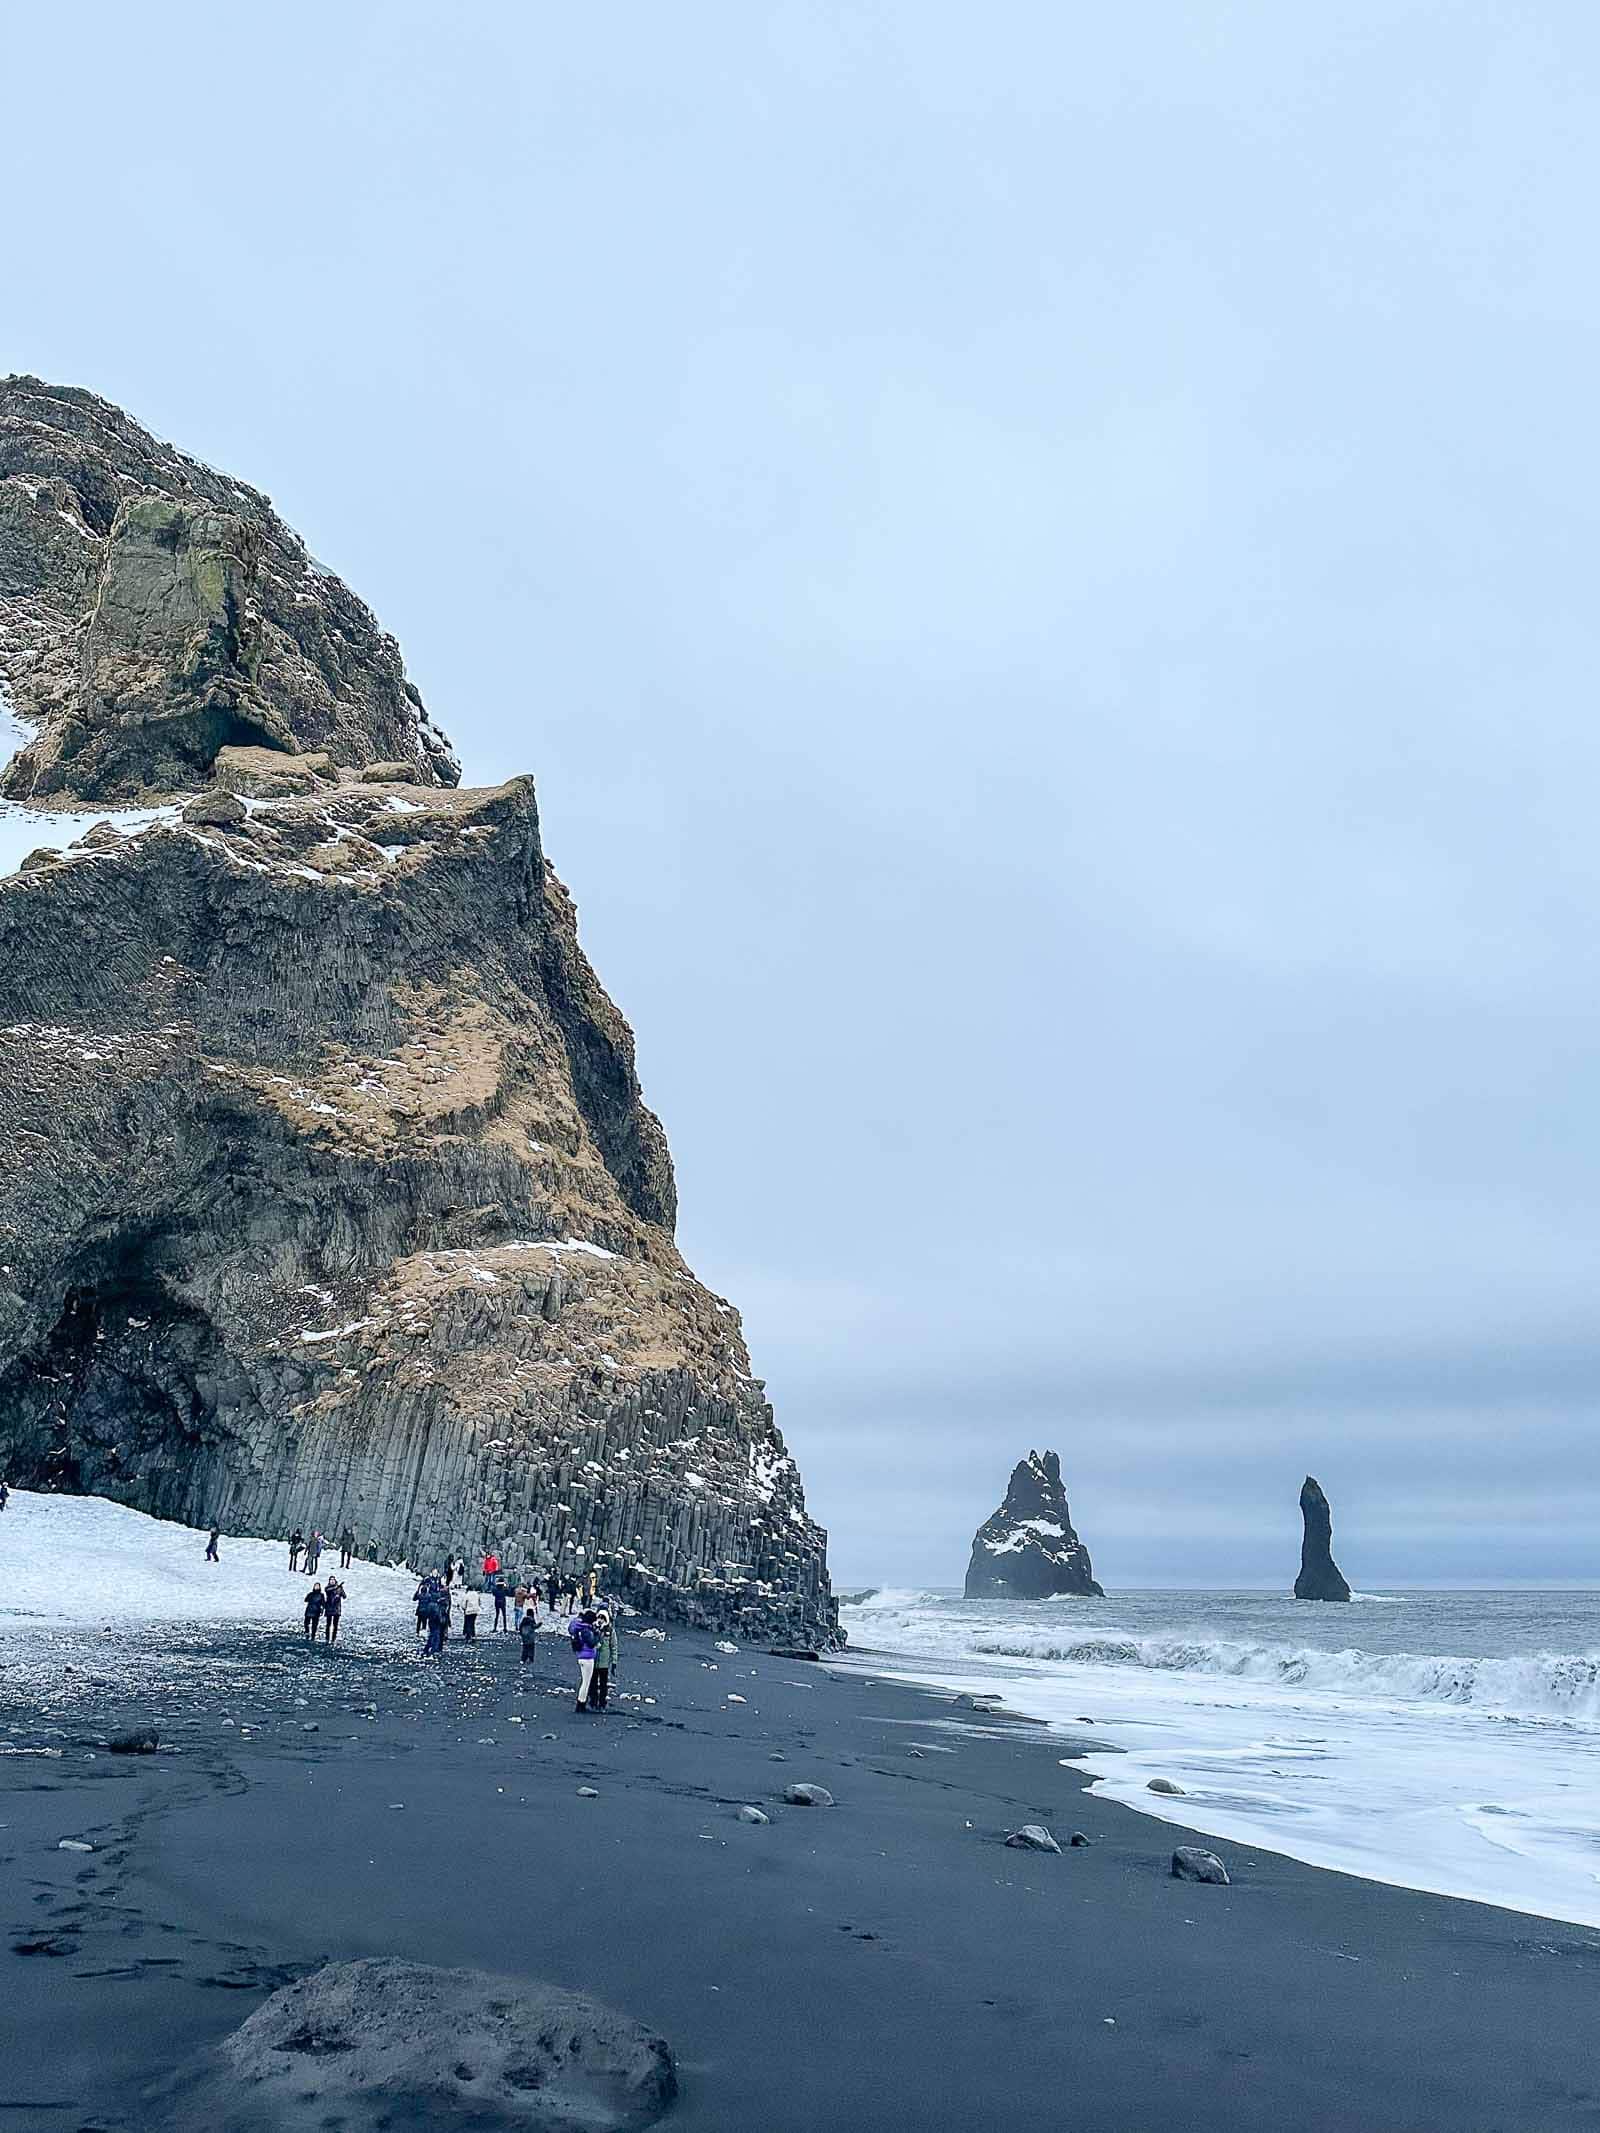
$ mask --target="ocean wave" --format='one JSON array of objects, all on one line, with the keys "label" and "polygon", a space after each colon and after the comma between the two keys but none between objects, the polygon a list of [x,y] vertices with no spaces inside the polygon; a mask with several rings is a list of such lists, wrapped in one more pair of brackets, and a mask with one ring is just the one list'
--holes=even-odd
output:
[{"label": "ocean wave", "polygon": [[1600,1654],[1537,1654],[1506,1658],[1332,1650],[1219,1640],[1099,1637],[1064,1639],[1046,1632],[977,1634],[969,1646],[975,1653],[1086,1665],[1133,1667],[1160,1672],[1198,1673],[1289,1688],[1357,1694],[1363,1697],[1467,1706],[1508,1715],[1600,1721]]},{"label": "ocean wave", "polygon": [[1112,1630],[1068,1635],[1060,1625],[985,1627],[960,1622],[934,1593],[879,1591],[867,1606],[852,1611],[857,1638],[952,1659],[967,1655],[1216,1678],[1271,1687],[1356,1696],[1366,1700],[1469,1707],[1489,1715],[1600,1724],[1600,1652],[1547,1652],[1501,1657],[1319,1648],[1240,1639],[1121,1635]]}]

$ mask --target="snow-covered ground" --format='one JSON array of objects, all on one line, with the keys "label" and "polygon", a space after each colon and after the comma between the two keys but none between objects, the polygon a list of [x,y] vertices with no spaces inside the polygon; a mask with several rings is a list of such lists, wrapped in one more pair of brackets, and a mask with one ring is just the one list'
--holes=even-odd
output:
[{"label": "snow-covered ground", "polygon": [[[304,1571],[289,1572],[286,1546],[282,1542],[222,1536],[219,1563],[205,1561],[206,1533],[94,1497],[42,1494],[14,1488],[0,1522],[0,1652],[8,1653],[44,1633],[64,1628],[120,1631],[160,1624],[234,1624],[297,1628],[310,1579]],[[348,1589],[341,1635],[380,1626],[388,1637],[409,1636],[416,1579],[412,1570],[357,1561],[339,1575]],[[336,1537],[330,1537],[318,1575],[339,1569]]]}]

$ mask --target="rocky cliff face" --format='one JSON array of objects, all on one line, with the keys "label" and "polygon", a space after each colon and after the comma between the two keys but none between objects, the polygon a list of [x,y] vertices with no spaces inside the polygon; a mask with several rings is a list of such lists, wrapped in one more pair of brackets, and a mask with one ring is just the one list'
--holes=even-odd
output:
[{"label": "rocky cliff face", "polygon": [[1089,1554],[1072,1526],[1057,1453],[1033,1451],[1013,1469],[1003,1505],[980,1527],[975,1537],[965,1583],[965,1598],[1008,1597],[1038,1599],[1064,1594],[1103,1597],[1102,1587],[1094,1580]]},{"label": "rocky cliff face", "polygon": [[1341,1602],[1351,1600],[1351,1590],[1334,1561],[1331,1551],[1331,1508],[1317,1480],[1307,1476],[1300,1494],[1303,1528],[1301,1568],[1293,1589],[1296,1599]]},{"label": "rocky cliff face", "polygon": [[385,763],[422,785],[456,785],[460,766],[405,676],[397,644],[342,581],[322,568],[262,495],[159,443],[122,412],[87,393],[23,377],[0,381],[0,673],[22,718],[41,730],[0,776],[0,791],[14,798],[104,801],[181,788],[208,774],[225,746],[264,746],[329,769]]},{"label": "rocky cliff face", "polygon": [[76,806],[114,794],[170,803],[155,823],[105,822],[0,882],[0,1470],[27,1484],[97,1492],[154,1512],[261,1534],[353,1524],[365,1551],[423,1562],[490,1543],[509,1564],[591,1566],[642,1609],[718,1627],[816,1641],[836,1633],[824,1548],[729,1305],[699,1285],[673,1245],[675,1186],[662,1128],[640,1099],[630,1032],[579,950],[573,906],[545,860],[532,784],[454,791],[454,765],[366,609],[312,564],[263,499],[168,451],[102,402],[22,381],[0,388],[0,668],[22,716],[42,729],[0,786]]}]

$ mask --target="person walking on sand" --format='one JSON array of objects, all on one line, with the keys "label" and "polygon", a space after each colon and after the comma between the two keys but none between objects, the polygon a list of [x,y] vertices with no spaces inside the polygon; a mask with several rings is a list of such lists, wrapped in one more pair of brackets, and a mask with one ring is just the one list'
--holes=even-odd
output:
[{"label": "person walking on sand", "polygon": [[205,1554],[205,1560],[211,1562],[220,1562],[218,1545],[220,1538],[220,1528],[215,1525],[210,1529]]},{"label": "person walking on sand", "polygon": [[573,1617],[569,1624],[569,1640],[576,1659],[578,1675],[576,1711],[584,1714],[589,1708],[588,1700],[593,1677],[598,1640],[593,1611],[586,1611]]},{"label": "person walking on sand", "polygon": [[340,1536],[340,1570],[349,1568],[356,1546],[356,1540],[352,1529],[347,1523]]},{"label": "person walking on sand", "polygon": [[552,1614],[557,1613],[560,1594],[559,1577],[553,1565],[548,1574],[546,1589],[549,1607]]},{"label": "person walking on sand", "polygon": [[300,1528],[296,1527],[289,1538],[288,1544],[289,1554],[289,1567],[292,1574],[298,1567],[300,1554],[305,1545],[304,1536]]},{"label": "person walking on sand", "polygon": [[304,1636],[306,1641],[315,1642],[325,1606],[325,1597],[320,1583],[314,1583],[304,1600]]},{"label": "person walking on sand", "polygon": [[[532,1667],[536,1661],[536,1642],[538,1626],[537,1612],[529,1609],[524,1615],[518,1631],[521,1648],[521,1662],[524,1667]],[[524,1675],[522,1686],[524,1690],[528,1689],[530,1678]]]},{"label": "person walking on sand", "polygon": [[345,1590],[342,1581],[331,1574],[324,1588],[324,1616],[326,1641],[330,1645],[338,1640]]},{"label": "person walking on sand", "polygon": [[481,1596],[477,1588],[469,1587],[465,1592],[462,1603],[463,1625],[463,1637],[465,1641],[475,1641],[478,1615],[481,1607]]},{"label": "person walking on sand", "polygon": [[588,1700],[590,1710],[605,1711],[611,1676],[616,1665],[617,1641],[609,1611],[601,1609],[596,1612],[595,1621],[597,1639],[594,1670]]},{"label": "person walking on sand", "polygon": [[305,1556],[305,1568],[312,1576],[316,1575],[320,1561],[320,1555],[324,1546],[324,1537],[321,1532],[314,1529],[306,1545]]},{"label": "person walking on sand", "polygon": [[516,1631],[520,1632],[521,1621],[529,1603],[530,1587],[525,1580],[518,1583],[512,1596],[513,1626]]}]

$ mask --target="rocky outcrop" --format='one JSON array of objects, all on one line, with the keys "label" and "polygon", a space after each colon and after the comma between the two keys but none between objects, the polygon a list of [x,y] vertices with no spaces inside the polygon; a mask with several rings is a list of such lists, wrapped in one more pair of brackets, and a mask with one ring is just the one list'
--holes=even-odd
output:
[{"label": "rocky outcrop", "polygon": [[1345,1602],[1351,1599],[1351,1589],[1335,1563],[1331,1551],[1331,1509],[1318,1481],[1307,1476],[1300,1493],[1303,1528],[1301,1568],[1294,1587],[1294,1597],[1304,1600]]},{"label": "rocky outcrop", "polygon": [[183,2133],[317,2133],[334,2126],[346,2133],[392,2133],[399,2127],[506,2133],[641,2133],[668,2112],[677,2094],[677,2075],[666,2041],[627,2016],[570,1989],[474,1970],[436,1967],[387,1958],[366,1958],[326,1965],[273,1993],[233,2032],[157,2089],[141,2122]]},{"label": "rocky outcrop", "polygon": [[[663,1132],[639,1095],[631,1034],[578,947],[574,906],[545,860],[532,783],[452,790],[412,721],[409,783],[389,782],[409,736],[376,716],[364,749],[349,737],[356,696],[318,698],[330,724],[314,732],[261,659],[255,686],[296,749],[258,737],[222,746],[154,823],[100,824],[0,883],[0,1471],[25,1484],[98,1493],[158,1514],[260,1535],[354,1526],[364,1552],[423,1563],[490,1545],[511,1566],[598,1568],[609,1588],[649,1612],[808,1647],[836,1639],[824,1544],[743,1343],[736,1310],[698,1284],[674,1246],[675,1182]],[[77,805],[121,762],[144,796],[184,750],[95,727],[102,738],[46,759]],[[52,395],[102,437],[144,434],[87,396]],[[200,496],[233,486],[183,461]],[[79,465],[83,438],[68,426],[58,463]]]},{"label": "rocky outcrop", "polygon": [[1093,1577],[1089,1554],[1072,1527],[1057,1453],[1033,1451],[1013,1469],[1003,1505],[977,1530],[965,1582],[965,1598],[1009,1597],[1035,1599],[1064,1595],[1103,1597],[1102,1589]]},{"label": "rocky outcrop", "polygon": [[398,765],[404,780],[456,785],[460,766],[405,676],[398,647],[344,583],[320,566],[263,495],[158,442],[118,409],[88,393],[15,376],[0,382],[0,682],[9,686],[19,716],[40,731],[0,776],[0,791],[14,798],[108,801],[189,785],[211,773],[220,749],[242,745],[326,758],[323,768]]}]

